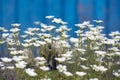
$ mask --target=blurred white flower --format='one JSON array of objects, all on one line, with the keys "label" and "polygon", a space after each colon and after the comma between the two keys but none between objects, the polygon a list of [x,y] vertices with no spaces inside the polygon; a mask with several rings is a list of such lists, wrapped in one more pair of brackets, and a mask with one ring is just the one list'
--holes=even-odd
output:
[{"label": "blurred white flower", "polygon": [[86,73],[85,72],[81,72],[77,71],[76,73],[78,76],[82,76],[81,77],[86,75]]},{"label": "blurred white flower", "polygon": [[62,62],[66,61],[66,58],[64,57],[60,57],[62,58],[55,58],[55,60],[59,61],[57,62]]},{"label": "blurred white flower", "polygon": [[6,68],[10,70],[13,70],[14,68],[14,66],[7,66]]},{"label": "blurred white flower", "polygon": [[18,27],[22,24],[16,23],[10,25],[14,27]]},{"label": "blurred white flower", "polygon": [[56,24],[61,23],[61,19],[54,18],[52,21],[53,22],[58,23]]},{"label": "blurred white flower", "polygon": [[92,20],[97,23],[102,23],[104,21],[100,20]]},{"label": "blurred white flower", "polygon": [[25,71],[28,75],[34,77],[38,75],[36,74],[34,69],[28,68],[29,69],[25,69]]},{"label": "blurred white flower", "polygon": [[44,71],[49,71],[50,70],[49,67],[43,66],[39,68]]},{"label": "blurred white flower", "polygon": [[57,68],[59,72],[63,72],[67,71],[67,69],[65,65],[63,65],[59,64],[56,68]]},{"label": "blurred white flower", "polygon": [[13,60],[10,58],[6,57],[2,57],[1,59],[2,61],[8,63],[6,62],[11,62]]},{"label": "blurred white flower", "polygon": [[84,65],[80,65],[80,67],[86,70],[90,68],[88,67],[87,67]]},{"label": "blurred white flower", "polygon": [[17,28],[13,28],[9,30],[12,31],[10,32],[16,33],[20,31],[21,30]]},{"label": "blurred white flower", "polygon": [[21,61],[15,64],[16,68],[21,68],[21,69],[25,68],[27,63],[25,61]]},{"label": "blurred white flower", "polygon": [[72,76],[74,75],[70,72],[64,71],[66,72],[62,72],[67,76]]},{"label": "blurred white flower", "polygon": [[70,40],[70,42],[74,43],[78,43],[78,38],[75,38],[71,37]]},{"label": "blurred white flower", "polygon": [[91,80],[100,80],[97,78],[90,78],[92,79],[88,79]]},{"label": "blurred white flower", "polygon": [[2,36],[4,38],[8,37],[9,35],[9,33],[3,33]]},{"label": "blurred white flower", "polygon": [[54,16],[47,16],[44,18],[50,19],[54,18]]}]

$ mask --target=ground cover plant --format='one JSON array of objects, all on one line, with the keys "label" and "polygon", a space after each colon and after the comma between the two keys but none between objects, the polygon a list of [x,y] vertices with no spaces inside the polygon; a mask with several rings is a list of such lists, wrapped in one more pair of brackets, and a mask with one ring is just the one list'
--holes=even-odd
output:
[{"label": "ground cover plant", "polygon": [[[26,30],[22,31],[21,30],[20,28],[22,24],[14,23],[16,24],[11,24],[11,29],[8,30],[3,27],[0,27],[0,80],[120,80],[120,33],[119,31],[111,32],[107,38],[105,34],[102,33],[104,27],[99,24],[103,22],[100,20],[93,20],[94,24],[94,25],[89,21],[83,21],[85,22],[79,24],[75,24],[75,27],[78,27],[78,30],[74,32],[76,33],[77,37],[72,37],[74,36],[69,35],[69,31],[73,30],[72,29],[67,27],[67,22],[65,22],[60,19],[56,18],[53,16],[46,16],[46,18],[49,22],[49,24],[45,24],[37,21],[33,23],[38,27],[28,27]],[[25,33],[22,36],[20,33],[21,31]]]}]

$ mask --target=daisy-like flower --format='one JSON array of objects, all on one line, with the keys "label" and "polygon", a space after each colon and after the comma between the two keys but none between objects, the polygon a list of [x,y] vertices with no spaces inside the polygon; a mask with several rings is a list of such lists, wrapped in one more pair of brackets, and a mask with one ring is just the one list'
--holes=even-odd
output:
[{"label": "daisy-like flower", "polygon": [[60,19],[55,18],[51,21],[56,23],[58,24],[61,23],[61,19]]},{"label": "daisy-like flower", "polygon": [[1,58],[2,61],[8,63],[6,62],[11,62],[13,60],[10,58],[5,57]]},{"label": "daisy-like flower", "polygon": [[57,68],[59,72],[63,72],[67,71],[67,70],[65,65],[61,65],[61,64],[56,67]]},{"label": "daisy-like flower", "polygon": [[49,71],[50,70],[49,67],[43,66],[39,68],[44,71]]},{"label": "daisy-like flower", "polygon": [[25,72],[30,76],[33,77],[37,76],[37,73],[35,73],[35,70],[30,68],[26,69],[25,68]]},{"label": "daisy-like flower", "polygon": [[62,72],[67,76],[72,76],[74,75],[70,72],[64,71],[66,72]]},{"label": "daisy-like flower", "polygon": [[81,76],[81,77],[86,75],[86,73],[84,72],[78,72],[77,70],[76,74],[79,76]]},{"label": "daisy-like flower", "polygon": [[15,64],[16,68],[21,68],[21,69],[25,68],[27,63],[25,61],[21,61]]}]

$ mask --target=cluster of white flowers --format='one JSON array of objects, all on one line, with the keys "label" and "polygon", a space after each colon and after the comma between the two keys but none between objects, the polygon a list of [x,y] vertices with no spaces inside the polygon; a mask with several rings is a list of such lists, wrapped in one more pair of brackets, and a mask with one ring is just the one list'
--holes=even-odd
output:
[{"label": "cluster of white flowers", "polygon": [[[65,78],[59,78],[62,80],[66,80],[71,77],[71,80],[77,80],[75,79],[82,80],[86,80],[89,76],[89,80],[99,80],[103,79],[107,80],[112,79],[119,80],[120,78],[120,67],[119,69],[120,63],[120,32],[118,31],[112,32],[109,34],[109,38],[104,34],[102,32],[104,28],[103,26],[100,26],[100,23],[104,21],[100,20],[94,20],[92,21],[96,23],[96,25],[91,24],[90,21],[84,21],[83,23],[79,24],[75,24],[79,29],[74,32],[77,34],[77,37],[69,35],[69,31],[73,30],[72,29],[67,27],[67,22],[62,21],[62,19],[56,18],[53,16],[46,16],[47,19],[52,23],[48,24],[47,24],[37,21],[33,23],[41,28],[35,28],[31,27],[27,28],[28,29],[24,31],[24,35],[20,35],[20,28],[21,24],[15,23],[16,24],[11,24],[12,28],[9,30],[5,29],[4,27],[0,27],[0,50],[0,71],[2,71],[7,75],[6,71],[8,70],[17,75],[20,72],[19,76],[21,75],[23,79],[24,77],[25,76],[20,74],[26,74],[32,78],[39,78],[39,75],[42,75],[39,80],[51,80],[51,76],[54,71],[58,71],[55,73],[61,75]],[[3,47],[5,49],[1,50]],[[5,76],[4,74],[1,76]],[[60,77],[62,76],[57,76]]]}]

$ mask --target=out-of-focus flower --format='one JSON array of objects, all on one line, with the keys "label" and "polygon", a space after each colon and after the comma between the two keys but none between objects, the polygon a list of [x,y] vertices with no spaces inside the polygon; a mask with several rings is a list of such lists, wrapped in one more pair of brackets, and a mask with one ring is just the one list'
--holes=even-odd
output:
[{"label": "out-of-focus flower", "polygon": [[66,72],[62,72],[67,76],[72,76],[74,75],[70,72],[64,71]]},{"label": "out-of-focus flower", "polygon": [[28,68],[29,69],[25,69],[25,71],[29,76],[34,77],[38,75],[36,74],[34,69]]},{"label": "out-of-focus flower", "polygon": [[61,19],[60,19],[55,18],[51,21],[56,23],[58,24],[61,23]]},{"label": "out-of-focus flower", "polygon": [[3,57],[1,59],[2,61],[8,63],[6,62],[11,62],[13,60],[11,58]]},{"label": "out-of-focus flower", "polygon": [[89,80],[100,80],[97,78],[92,78]]},{"label": "out-of-focus flower", "polygon": [[22,24],[16,23],[10,25],[14,27],[18,27]]},{"label": "out-of-focus flower", "polygon": [[10,70],[13,70],[14,68],[14,66],[7,66],[6,68]]},{"label": "out-of-focus flower", "polygon": [[13,28],[9,30],[14,33],[15,33],[20,31],[21,30],[17,28]]},{"label": "out-of-focus flower", "polygon": [[61,65],[61,64],[56,67],[57,68],[59,72],[65,72],[67,70],[65,65]]},{"label": "out-of-focus flower", "polygon": [[81,77],[86,75],[86,73],[85,72],[81,72],[77,71],[76,73],[78,76],[82,76]]},{"label": "out-of-focus flower", "polygon": [[44,18],[50,19],[54,18],[54,16],[47,16]]},{"label": "out-of-focus flower", "polygon": [[3,33],[2,36],[4,38],[8,37],[9,35],[9,33]]},{"label": "out-of-focus flower", "polygon": [[92,20],[97,23],[102,23],[104,21],[100,20]]},{"label": "out-of-focus flower", "polygon": [[61,57],[63,58],[55,58],[55,60],[57,60],[59,62],[64,62],[66,60],[65,57]]},{"label": "out-of-focus flower", "polygon": [[49,71],[50,70],[49,67],[43,66],[39,68],[44,71]]},{"label": "out-of-focus flower", "polygon": [[21,61],[15,64],[16,68],[21,68],[21,69],[25,68],[27,63],[25,61]]}]

